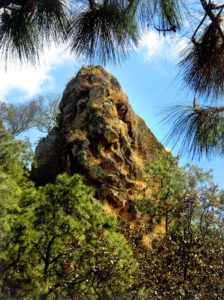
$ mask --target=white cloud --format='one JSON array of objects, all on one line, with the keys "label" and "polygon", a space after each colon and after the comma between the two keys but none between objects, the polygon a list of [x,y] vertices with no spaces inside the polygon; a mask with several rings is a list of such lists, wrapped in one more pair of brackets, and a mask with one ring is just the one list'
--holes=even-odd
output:
[{"label": "white cloud", "polygon": [[49,74],[52,69],[59,65],[67,63],[75,63],[75,58],[68,51],[64,51],[64,48],[61,46],[52,45],[44,51],[40,58],[40,62],[35,66],[31,64],[22,64],[18,61],[8,63],[6,71],[4,61],[0,61],[0,68],[1,72],[0,79],[0,101],[6,101],[6,97],[13,89],[17,89],[25,94],[25,97],[28,98],[40,93],[45,89],[53,88],[53,79]]},{"label": "white cloud", "polygon": [[[75,57],[71,55],[68,51],[65,51],[63,46],[58,47],[51,43],[51,46],[44,51],[40,58],[40,62],[35,67],[31,64],[23,64],[21,65],[19,61],[8,63],[7,70],[5,70],[5,65],[4,61],[0,61],[0,101],[7,101],[7,96],[12,90],[16,89],[24,93],[25,98],[29,98],[48,90],[53,89],[54,85],[54,80],[50,73],[55,67],[65,64],[75,63]],[[168,61],[176,61],[178,49],[179,49],[181,44],[187,43],[177,35],[174,37],[168,36],[165,38],[155,30],[149,30],[143,34],[139,49],[136,51],[144,50],[144,59],[149,62],[156,61],[158,64],[158,59],[162,58]]]},{"label": "white cloud", "polygon": [[168,61],[175,62],[177,60],[179,52],[183,49],[187,42],[187,39],[181,37],[177,34],[173,35],[175,36],[168,35],[165,37],[157,31],[153,30],[149,30],[149,31],[143,33],[143,34],[140,45],[140,49],[144,49],[144,59],[149,62],[151,62],[156,58],[163,58]]}]

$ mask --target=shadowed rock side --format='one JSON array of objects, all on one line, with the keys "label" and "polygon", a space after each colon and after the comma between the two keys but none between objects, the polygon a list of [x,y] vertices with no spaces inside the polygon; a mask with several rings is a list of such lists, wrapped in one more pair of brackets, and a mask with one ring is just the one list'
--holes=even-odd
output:
[{"label": "shadowed rock side", "polygon": [[143,176],[144,162],[152,160],[155,156],[156,149],[164,149],[147,127],[144,121],[134,113],[125,94],[122,90],[116,78],[100,67],[87,68],[83,67],[73,79],[67,84],[59,107],[60,111],[57,120],[57,126],[47,136],[40,141],[36,149],[36,159],[38,163],[38,167],[32,170],[32,177],[38,186],[49,182],[53,182],[56,176],[60,173],[66,172],[71,175],[77,173],[85,175],[86,183],[95,187],[96,191],[95,197],[103,202],[107,211],[114,214],[120,214],[125,220],[130,221],[135,218],[135,211],[131,201],[136,198],[138,192],[145,184]]}]

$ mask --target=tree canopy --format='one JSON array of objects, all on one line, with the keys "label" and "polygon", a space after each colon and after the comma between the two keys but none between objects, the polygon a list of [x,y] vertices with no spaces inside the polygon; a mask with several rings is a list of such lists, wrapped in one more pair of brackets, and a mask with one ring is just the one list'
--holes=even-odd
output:
[{"label": "tree canopy", "polygon": [[[165,36],[169,34],[184,36],[188,41],[184,50],[180,57],[179,67],[183,85],[201,97],[219,98],[223,96],[224,89],[223,72],[224,49],[223,12],[224,5],[223,1],[198,0],[193,3],[189,0],[143,0],[139,1],[129,0],[122,1],[116,0],[85,1],[55,0],[0,0],[0,43],[1,53],[5,62],[14,57],[18,57],[22,61],[29,61],[36,63],[42,50],[52,41],[56,43],[64,43],[76,56],[100,63],[105,64],[110,61],[117,63],[128,56],[129,50],[135,49],[138,45],[144,30],[152,27]],[[214,153],[223,154],[223,107],[213,107],[195,105],[188,107],[175,107],[171,113],[170,119],[175,126],[171,129],[170,139],[175,142],[181,138],[183,142],[182,146],[190,142],[191,146],[187,152],[193,155],[209,154]]]},{"label": "tree canopy", "polygon": [[[140,227],[136,226],[130,227],[121,220],[117,220],[103,211],[102,207],[93,196],[93,189],[84,184],[83,177],[77,174],[71,177],[66,174],[59,175],[54,183],[37,188],[29,179],[28,164],[30,155],[25,144],[16,140],[1,125],[0,130],[0,254],[0,298],[5,299],[135,299],[193,299],[191,298],[222,300],[224,288],[223,207],[224,200],[223,193],[212,183],[210,172],[206,173],[195,167],[190,166],[179,170],[177,160],[167,153],[158,153],[158,159],[153,161],[146,169],[146,175],[148,186],[152,191],[149,197],[137,199],[135,203],[144,220]],[[146,246],[143,242],[144,236],[151,237],[151,245]],[[165,227],[165,231],[155,234],[160,224]]]},{"label": "tree canopy", "polygon": [[178,168],[177,160],[167,154],[160,153],[157,160],[152,163],[147,169],[147,174],[148,184],[152,191],[151,197],[136,200],[136,206],[146,217],[145,227],[147,232],[153,228],[155,233],[158,225],[165,221],[165,232],[154,235],[154,239],[152,239],[152,247],[146,251],[137,250],[136,252],[145,254],[139,255],[140,271],[140,279],[146,291],[149,299],[222,299],[224,289],[223,280],[224,276],[223,243],[223,195],[219,191],[217,186],[212,183],[210,171],[205,173],[200,169],[196,167],[188,165],[183,169]]},{"label": "tree canopy", "polygon": [[101,205],[92,200],[93,189],[85,185],[81,176],[77,174],[70,178],[65,174],[59,175],[54,185],[50,184],[37,189],[29,179],[26,164],[28,153],[24,144],[15,140],[4,128],[0,128],[0,205],[1,209],[0,216],[0,297],[6,299],[62,299],[88,299],[112,299],[116,298],[125,299],[124,294],[133,283],[133,275],[137,267],[137,262],[134,257],[131,249],[123,235],[117,232],[116,221],[113,217],[104,212]]},{"label": "tree canopy", "polygon": [[[45,44],[52,40],[56,42],[68,42],[71,49],[76,55],[92,59],[97,58],[102,64],[110,60],[115,62],[126,55],[129,49],[136,47],[141,37],[142,30],[152,26],[165,35],[171,33],[181,32],[182,28],[187,27],[188,35],[191,42],[183,55],[180,65],[185,83],[189,87],[200,94],[220,96],[223,92],[222,68],[222,48],[224,37],[222,29],[222,17],[224,4],[203,0],[198,0],[197,8],[189,1],[185,0],[172,1],[162,0],[120,1],[116,0],[112,1],[105,0],[97,1],[93,0],[85,1],[47,0],[1,0],[0,5],[1,12],[0,33],[0,45],[3,55],[18,53],[20,60],[27,59],[35,60]],[[193,25],[193,29],[189,28]]]},{"label": "tree canopy", "polygon": [[128,50],[137,46],[141,35],[140,29],[157,19],[158,27],[162,30],[176,30],[180,28],[181,24],[181,6],[182,0],[176,1],[151,1],[147,0],[141,1],[99,1],[91,0],[87,1],[51,0],[43,1],[45,0],[1,0],[0,45],[3,54],[6,58],[10,54],[18,54],[21,60],[27,59],[33,61],[38,58],[39,51],[41,51],[45,43],[50,40],[57,42],[67,42],[76,55],[92,59],[97,58],[100,62],[105,63],[110,60],[115,62],[122,58],[126,57]]},{"label": "tree canopy", "polygon": [[51,96],[49,95],[45,97],[40,96],[24,104],[19,104],[15,105],[4,102],[0,103],[0,119],[3,123],[5,127],[12,135],[17,136],[22,133],[34,127],[38,129],[39,131],[48,133],[54,126],[57,126],[57,116],[59,112],[59,103],[61,98],[60,95],[56,96]]}]

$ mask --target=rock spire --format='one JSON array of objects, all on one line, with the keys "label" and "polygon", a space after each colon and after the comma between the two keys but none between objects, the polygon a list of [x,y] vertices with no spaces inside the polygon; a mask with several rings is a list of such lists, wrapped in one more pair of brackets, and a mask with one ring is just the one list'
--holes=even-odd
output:
[{"label": "rock spire", "polygon": [[135,218],[136,213],[132,203],[141,189],[145,186],[144,175],[144,165],[146,161],[150,161],[155,158],[157,149],[164,149],[140,117],[136,115],[132,109],[126,96],[116,78],[99,66],[94,67],[83,67],[78,73],[66,86],[59,106],[60,110],[57,120],[57,125],[47,136],[40,141],[36,149],[36,159],[39,166],[32,170],[32,177],[39,186],[49,182],[53,182],[56,176],[60,173],[66,172],[70,175],[77,173],[83,174],[86,179],[86,183],[95,187],[95,198],[102,202],[107,210],[112,213],[118,215],[129,221]]}]

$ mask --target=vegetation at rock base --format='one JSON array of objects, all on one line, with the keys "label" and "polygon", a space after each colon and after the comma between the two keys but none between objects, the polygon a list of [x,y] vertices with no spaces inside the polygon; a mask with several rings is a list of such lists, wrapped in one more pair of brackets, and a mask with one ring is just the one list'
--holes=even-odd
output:
[{"label": "vegetation at rock base", "polygon": [[[224,286],[223,209],[223,193],[212,183],[210,173],[205,174],[199,169],[189,166],[184,170],[178,168],[177,160],[165,153],[158,154],[158,158],[147,169],[148,184],[152,190],[151,197],[136,200],[136,205],[146,219],[145,228],[132,228],[104,212],[100,204],[96,203],[92,195],[92,188],[85,186],[80,175],[69,177],[65,174],[59,175],[55,183],[36,188],[28,178],[27,163],[31,156],[23,143],[16,141],[1,125],[0,132],[0,182],[1,206],[0,225],[1,229],[0,252],[0,294],[2,299],[128,299],[179,299],[223,299]],[[155,235],[150,248],[141,242],[144,234],[156,233],[156,226],[166,219],[166,232]]]},{"label": "vegetation at rock base", "polygon": [[[66,175],[59,175],[55,185],[49,184],[36,190],[33,184],[26,179],[26,174],[22,172],[24,168],[23,161],[18,157],[13,157],[12,153],[6,156],[3,151],[6,146],[9,150],[11,144],[17,152],[17,144],[5,130],[1,128],[0,152],[3,153],[1,165],[2,169],[1,184],[2,204],[1,227],[1,239],[0,243],[1,251],[0,261],[1,273],[1,297],[8,299],[18,298],[23,299],[52,299],[59,297],[66,299],[73,299],[78,295],[83,299],[89,297],[93,299],[99,298],[116,298],[118,293],[121,297],[125,286],[132,284],[132,275],[136,270],[137,262],[133,257],[131,249],[122,235],[116,232],[116,223],[114,219],[103,212],[101,206],[91,201],[92,189],[84,185],[80,176],[76,175],[70,178]],[[16,177],[8,171],[7,166],[13,169],[12,162],[17,169]],[[15,186],[17,193],[12,190],[12,184],[3,179],[8,176]]]},{"label": "vegetation at rock base", "polygon": [[223,244],[224,240],[223,229],[223,194],[218,191],[218,187],[212,183],[210,172],[204,173],[201,169],[188,165],[183,169],[177,169],[177,161],[168,154],[161,153],[158,159],[147,170],[147,176],[150,187],[156,187],[152,194],[148,199],[137,199],[136,204],[137,208],[148,215],[148,223],[146,223],[146,233],[153,224],[156,232],[156,227],[155,223],[158,224],[165,218],[165,234],[158,233],[152,242],[152,247],[146,251],[138,251],[142,253],[140,260],[141,278],[145,289],[152,299],[222,299],[224,294],[224,286],[223,282],[224,270],[224,249]]}]

